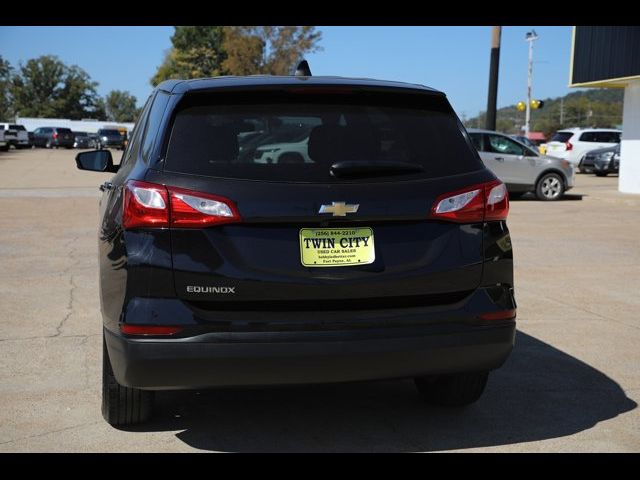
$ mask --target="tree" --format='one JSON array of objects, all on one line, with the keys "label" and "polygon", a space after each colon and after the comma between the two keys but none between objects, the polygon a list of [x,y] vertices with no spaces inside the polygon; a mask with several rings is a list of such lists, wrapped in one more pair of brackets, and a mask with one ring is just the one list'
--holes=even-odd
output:
[{"label": "tree", "polygon": [[321,48],[318,44],[321,38],[321,33],[312,26],[237,26],[224,28],[224,36],[223,47],[227,55],[222,65],[226,73],[233,75],[266,74],[277,75],[285,75],[290,74],[296,63],[305,53],[317,51]]},{"label": "tree", "polygon": [[166,53],[164,60],[151,80],[152,85],[156,85],[161,81],[172,78],[193,78],[223,75],[237,75],[264,74],[285,75],[290,73],[295,64],[305,53],[320,50],[318,45],[322,34],[312,26],[242,26],[232,27],[210,26],[183,26],[175,28],[175,32],[171,39],[173,47]]},{"label": "tree", "polygon": [[223,35],[223,26],[176,26],[174,34],[171,38],[173,47],[165,55],[164,60],[150,81],[154,86],[163,81],[172,78],[182,78],[184,79],[222,75],[222,63],[225,57],[222,47]]},{"label": "tree", "polygon": [[11,88],[12,68],[9,62],[3,59],[0,54],[0,120],[10,120],[14,114],[11,95]]},{"label": "tree", "polygon": [[105,100],[106,120],[117,122],[133,122],[137,116],[138,110],[136,106],[137,101],[136,97],[132,95],[127,91],[113,90],[107,96]]},{"label": "tree", "polygon": [[96,91],[97,85],[84,70],[75,65],[67,66],[55,56],[47,55],[28,60],[24,65],[20,64],[18,72],[12,77],[11,91],[14,103],[14,108],[21,116],[42,117],[61,117],[75,119],[79,119],[87,117],[97,117],[100,113],[99,97]]}]

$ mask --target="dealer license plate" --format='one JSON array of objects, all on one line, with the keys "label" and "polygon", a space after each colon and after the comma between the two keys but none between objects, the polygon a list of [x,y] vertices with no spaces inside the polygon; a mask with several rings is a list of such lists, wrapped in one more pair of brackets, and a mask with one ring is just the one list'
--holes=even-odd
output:
[{"label": "dealer license plate", "polygon": [[373,232],[371,228],[364,227],[362,228],[335,228],[313,229],[301,229],[299,234],[301,259],[302,265],[309,267],[321,267],[344,266],[372,264],[375,260],[375,253]]}]

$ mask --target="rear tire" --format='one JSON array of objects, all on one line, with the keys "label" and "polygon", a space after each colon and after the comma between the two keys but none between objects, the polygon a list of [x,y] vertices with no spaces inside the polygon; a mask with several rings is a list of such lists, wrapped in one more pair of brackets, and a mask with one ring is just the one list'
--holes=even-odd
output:
[{"label": "rear tire", "polygon": [[470,373],[465,373],[428,377],[419,377],[414,379],[416,387],[423,398],[427,403],[440,406],[451,407],[462,407],[476,402],[481,396],[484,391],[488,378],[489,372],[474,372]]},{"label": "rear tire", "polygon": [[536,185],[536,196],[539,200],[546,201],[554,201],[560,199],[564,193],[565,187],[563,178],[558,173],[547,173],[539,179]]},{"label": "rear tire", "polygon": [[127,387],[118,384],[115,378],[109,358],[106,343],[103,336],[103,353],[102,404],[102,414],[105,420],[112,426],[124,426],[142,423],[150,419],[152,414],[154,392]]},{"label": "rear tire", "polygon": [[608,172],[595,172],[595,175],[599,177],[606,177],[608,174]]}]

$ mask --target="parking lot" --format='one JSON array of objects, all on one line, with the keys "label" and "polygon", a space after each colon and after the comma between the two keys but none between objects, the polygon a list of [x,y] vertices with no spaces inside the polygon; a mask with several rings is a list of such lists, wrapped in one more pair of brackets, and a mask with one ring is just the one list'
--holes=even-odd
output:
[{"label": "parking lot", "polygon": [[459,412],[423,405],[410,380],[270,389],[246,389],[158,393],[156,416],[148,425],[119,430],[109,426],[100,416],[101,330],[97,264],[98,187],[109,175],[76,171],[73,150],[34,150],[0,152],[0,451],[444,451],[640,451],[640,319],[640,196],[617,193],[617,177],[577,176],[577,187],[561,202],[540,202],[528,197],[512,202],[509,222],[514,246],[518,327],[515,351],[504,367],[493,374],[481,401]]}]

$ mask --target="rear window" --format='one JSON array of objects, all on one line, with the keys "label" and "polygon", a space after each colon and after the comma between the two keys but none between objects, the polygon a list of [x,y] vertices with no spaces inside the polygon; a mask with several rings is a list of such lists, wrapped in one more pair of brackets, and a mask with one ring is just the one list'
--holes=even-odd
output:
[{"label": "rear window", "polygon": [[[457,174],[482,169],[482,164],[463,134],[457,118],[444,97],[432,95],[361,93],[354,94],[327,94],[291,93],[203,95],[195,94],[185,97],[174,116],[165,158],[165,170],[177,172],[225,178],[277,181],[310,182],[333,182],[343,180],[330,175],[330,167],[337,162],[399,162],[419,165],[423,171],[394,172],[393,179],[431,178]],[[362,180],[371,181],[371,175],[362,175]],[[376,177],[388,180],[384,174]]]},{"label": "rear window", "polygon": [[120,132],[117,130],[102,129],[104,130],[100,130],[99,133],[100,135],[111,136],[115,136],[120,135]]},{"label": "rear window", "polygon": [[24,126],[20,125],[10,125],[9,128],[15,130],[20,131],[24,131],[26,130]]},{"label": "rear window", "polygon": [[66,128],[56,128],[56,131],[59,133],[72,133],[72,131],[70,129]]},{"label": "rear window", "polygon": [[566,142],[573,136],[573,132],[558,132],[553,135],[553,136],[550,141],[553,142],[553,141],[565,143]]}]

